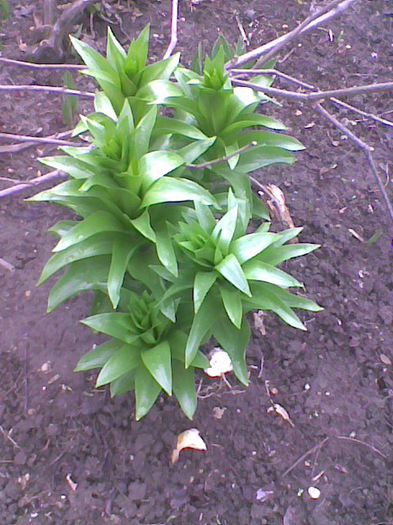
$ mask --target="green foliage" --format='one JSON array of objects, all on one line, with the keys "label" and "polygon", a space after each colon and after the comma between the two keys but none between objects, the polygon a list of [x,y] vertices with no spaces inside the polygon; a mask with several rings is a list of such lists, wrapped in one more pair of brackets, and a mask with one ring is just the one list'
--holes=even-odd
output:
[{"label": "green foliage", "polygon": [[10,9],[9,0],[0,0],[0,21],[2,20],[6,20],[9,18],[10,14]]},{"label": "green foliage", "polygon": [[[248,88],[233,88],[224,68],[232,51],[221,41],[203,63],[201,50],[194,72],[178,65],[179,55],[148,65],[149,28],[145,28],[126,53],[109,30],[106,58],[75,38],[72,43],[87,65],[86,74],[95,78],[102,90],[95,97],[95,112],[81,119],[73,134],[88,134],[91,144],[87,147],[63,147],[63,155],[46,158],[44,164],[69,173],[68,181],[32,197],[32,201],[48,201],[72,210],[80,219],[59,222],[50,230],[59,240],[40,278],[41,284],[61,270],[66,270],[50,291],[48,310],[52,311],[66,300],[85,291],[93,291],[95,296],[93,314],[82,322],[93,330],[107,336],[108,340],[82,357],[76,368],[77,372],[100,368],[96,386],[109,385],[112,396],[135,390],[137,420],[148,412],[162,391],[175,396],[185,414],[191,419],[196,409],[195,370],[209,366],[200,348],[212,338],[230,355],[237,378],[244,384],[248,383],[245,355],[250,336],[247,314],[255,310],[271,311],[292,327],[306,329],[293,309],[319,311],[315,303],[289,290],[302,287],[301,283],[277,267],[285,261],[311,252],[317,246],[308,244],[286,244],[301,231],[296,229],[275,233],[269,231],[269,216],[262,202],[252,193],[249,173],[272,164],[291,164],[294,160],[293,153],[304,148],[297,140],[281,132],[286,129],[281,123],[255,111],[266,98]],[[272,79],[261,76],[254,80],[269,86]]]},{"label": "green foliage", "polygon": [[[64,123],[68,126],[72,126],[74,123],[75,117],[78,111],[79,106],[79,102],[76,97],[70,96],[65,95],[62,110],[62,114]],[[64,75],[64,83],[66,88],[72,89],[76,89],[76,86],[72,76],[68,71]]]}]

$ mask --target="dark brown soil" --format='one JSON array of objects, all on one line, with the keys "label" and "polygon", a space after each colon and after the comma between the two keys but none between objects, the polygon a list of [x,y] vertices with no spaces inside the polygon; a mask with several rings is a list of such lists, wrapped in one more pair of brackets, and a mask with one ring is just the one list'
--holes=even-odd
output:
[{"label": "dark brown soil", "polygon": [[[266,336],[255,333],[249,356],[252,383],[247,391],[203,380],[198,411],[191,426],[171,400],[162,400],[142,422],[134,422],[132,397],[110,400],[106,392],[93,390],[94,377],[72,373],[77,360],[97,339],[77,322],[88,313],[88,297],[79,298],[49,316],[45,315],[48,287],[34,287],[53,243],[45,230],[65,213],[50,207],[28,205],[20,197],[1,204],[0,256],[16,267],[13,273],[0,269],[0,364],[2,375],[0,395],[0,523],[6,525],[45,524],[80,525],[122,524],[133,525],[282,525],[372,525],[393,523],[392,434],[393,385],[392,312],[393,286],[390,222],[362,155],[308,107],[285,103],[283,108],[271,108],[307,147],[294,167],[260,172],[260,180],[277,183],[284,190],[296,225],[306,225],[301,239],[322,244],[321,250],[290,266],[307,285],[307,293],[325,307],[324,312],[307,320],[308,332],[303,334],[281,324],[269,316],[265,318]],[[281,69],[326,88],[388,80],[393,60],[391,2],[380,0],[362,1],[340,20],[329,25],[335,39],[331,42],[327,31],[317,30],[281,64]],[[212,41],[221,29],[231,41],[237,39],[236,12],[251,37],[252,47],[281,33],[307,15],[309,2],[290,0],[206,1],[190,10],[189,2],[182,2],[179,46],[186,62],[200,40]],[[21,94],[0,97],[0,128],[11,132],[44,135],[64,129],[57,97]],[[24,43],[30,43],[34,15],[40,16],[41,2],[12,2],[13,17],[2,27],[3,56],[23,57]],[[123,13],[123,28],[133,36],[147,21],[151,22],[156,57],[163,53],[169,34],[169,1],[146,2],[138,2],[139,12]],[[339,115],[376,149],[376,161],[392,192],[389,171],[393,143],[391,130],[358,120],[358,116],[344,113]],[[24,180],[35,176],[39,166],[35,158],[51,151],[46,146],[0,157],[1,176]],[[178,433],[192,426],[197,427],[209,446],[206,455],[184,452],[176,466],[170,466],[170,453]],[[1,66],[0,83],[48,83],[61,86],[61,75]],[[389,94],[352,100],[376,114],[393,109]],[[272,402],[280,404],[290,415],[293,427],[270,410]],[[104,25],[96,16],[94,24],[96,46],[103,45]],[[384,235],[371,247],[354,236],[367,239],[380,230]],[[308,493],[309,486],[320,488],[321,498],[312,501]],[[275,393],[270,401],[265,386]],[[216,407],[224,409],[221,420]],[[89,23],[82,29],[89,36]]]}]

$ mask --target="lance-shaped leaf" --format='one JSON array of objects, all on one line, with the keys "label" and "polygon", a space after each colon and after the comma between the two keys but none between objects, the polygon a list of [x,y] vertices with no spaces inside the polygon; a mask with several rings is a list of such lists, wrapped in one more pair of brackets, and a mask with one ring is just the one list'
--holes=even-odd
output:
[{"label": "lance-shaped leaf", "polygon": [[128,343],[132,342],[135,338],[134,334],[131,334],[130,329],[130,315],[125,313],[102,313],[87,318],[81,321],[81,323],[92,328],[92,329]]},{"label": "lance-shaped leaf", "polygon": [[125,69],[127,74],[131,76],[135,75],[138,72],[144,67],[147,61],[148,55],[150,28],[148,24],[141,32],[136,39],[132,41],[130,45],[128,50]]},{"label": "lance-shaped leaf", "polygon": [[235,170],[241,173],[248,173],[252,171],[278,163],[283,164],[294,164],[295,158],[291,153],[284,149],[272,146],[258,146],[242,154]]},{"label": "lance-shaped leaf", "polygon": [[275,133],[264,131],[253,131],[243,135],[239,138],[239,142],[240,148],[255,141],[258,145],[273,146],[279,147],[290,151],[300,151],[306,148],[296,139],[288,135],[283,134],[279,133]]},{"label": "lance-shaped leaf", "polygon": [[114,310],[117,307],[120,299],[120,292],[123,282],[125,273],[131,256],[139,245],[135,243],[132,247],[128,242],[124,242],[124,240],[115,240],[113,243],[111,264],[109,271],[107,288]]},{"label": "lance-shaped leaf", "polygon": [[78,179],[85,179],[95,174],[95,170],[90,166],[82,161],[68,156],[59,155],[54,157],[46,157],[38,160],[43,164],[56,169],[63,171],[68,174],[73,178]]},{"label": "lance-shaped leaf", "polygon": [[157,120],[153,133],[154,135],[167,134],[172,134],[179,135],[196,140],[202,140],[207,138],[205,134],[196,127],[186,122],[174,118],[160,117]]},{"label": "lance-shaped leaf", "polygon": [[136,153],[139,159],[148,152],[151,136],[153,131],[157,116],[157,107],[153,106],[143,117],[138,124],[135,130],[135,138],[134,138]]},{"label": "lance-shaped leaf", "polygon": [[216,241],[220,248],[224,253],[228,253],[228,248],[233,238],[236,229],[238,213],[238,206],[236,205],[229,209],[227,213],[219,220],[214,229],[211,236]]},{"label": "lance-shaped leaf", "polygon": [[71,41],[74,48],[81,57],[86,65],[89,67],[88,71],[84,71],[84,73],[94,77],[99,81],[103,80],[109,83],[118,84],[118,74],[111,66],[103,56],[85,43],[71,36],[70,37]]},{"label": "lance-shaped leaf", "polygon": [[226,286],[221,286],[220,291],[224,306],[229,318],[234,325],[240,330],[243,315],[243,311],[242,300],[239,292]]},{"label": "lance-shaped leaf", "polygon": [[139,164],[139,171],[140,175],[143,179],[142,186],[143,190],[147,190],[154,182],[183,164],[184,162],[182,157],[174,152],[170,151],[154,151],[148,153],[141,158]]},{"label": "lance-shaped leaf", "polygon": [[123,395],[135,388],[135,369],[124,374],[110,383],[110,391],[111,397],[120,396],[118,395]]},{"label": "lance-shaped leaf", "polygon": [[278,238],[277,234],[262,232],[249,234],[235,240],[231,245],[231,253],[233,253],[238,260],[240,264],[242,264],[252,258],[264,251],[269,246]]},{"label": "lance-shaped leaf", "polygon": [[136,408],[136,419],[137,421],[147,414],[155,402],[161,391],[161,387],[148,371],[143,364],[136,369],[135,376],[135,386]]},{"label": "lance-shaped leaf", "polygon": [[164,80],[169,80],[178,65],[180,57],[180,53],[175,53],[174,55],[165,59],[149,65],[145,67],[142,73],[140,83],[142,87],[148,84],[157,79]]},{"label": "lance-shaped leaf", "polygon": [[38,285],[41,285],[55,273],[65,266],[76,261],[96,256],[108,255],[112,252],[113,239],[108,234],[104,234],[91,237],[60,252],[53,255],[49,260],[44,268],[38,281]]},{"label": "lance-shaped leaf", "polygon": [[199,310],[194,317],[189,335],[187,341],[185,352],[185,365],[187,369],[192,363],[198,351],[199,347],[208,334],[215,320],[217,313],[217,305],[216,301],[206,298]]},{"label": "lance-shaped leaf", "polygon": [[204,204],[211,205],[217,205],[213,196],[201,186],[196,183],[186,179],[178,179],[167,177],[163,177],[154,183],[147,192],[142,202],[142,207],[145,207],[164,202],[169,202],[198,201]]},{"label": "lance-shaped leaf", "polygon": [[195,277],[193,290],[193,294],[194,308],[196,314],[198,312],[207,294],[217,279],[218,275],[217,272],[198,272]]},{"label": "lance-shaped leaf", "polygon": [[121,45],[115,37],[110,27],[108,27],[107,46],[107,59],[110,65],[119,72],[123,70],[124,68],[126,57],[127,56],[125,51]]},{"label": "lance-shaped leaf", "polygon": [[284,322],[293,327],[302,330],[306,330],[306,328],[295,313],[290,306],[283,301],[276,293],[274,293],[270,287],[264,283],[256,283],[252,285],[252,297],[247,300],[252,310],[257,309],[268,311],[269,310],[278,315]]},{"label": "lance-shaped leaf", "polygon": [[155,233],[151,226],[150,219],[149,211],[146,209],[139,217],[130,221],[135,228],[145,237],[155,243],[156,239]]},{"label": "lance-shaped leaf", "polygon": [[65,234],[53,250],[54,252],[58,252],[67,248],[99,233],[106,232],[126,232],[125,227],[112,215],[105,211],[98,211],[92,214],[82,221],[74,226],[74,228]]},{"label": "lance-shaped leaf", "polygon": [[186,416],[191,420],[192,420],[194,414],[197,406],[197,398],[195,384],[195,375],[193,366],[185,370],[184,364],[176,360],[172,360],[173,380],[173,390],[181,408]]},{"label": "lance-shaped leaf", "polygon": [[267,263],[254,259],[244,264],[243,268],[244,274],[248,280],[264,281],[284,288],[295,287],[301,287],[303,286],[297,279]]},{"label": "lance-shaped leaf", "polygon": [[216,269],[227,281],[247,295],[251,295],[250,289],[245,275],[241,266],[236,258],[233,254],[230,254],[224,259],[217,265],[216,264]]},{"label": "lance-shaped leaf", "polygon": [[210,138],[202,140],[195,141],[188,145],[183,147],[178,150],[179,155],[181,155],[185,162],[190,164],[200,157],[204,153],[212,146],[216,139],[216,137],[210,137]]},{"label": "lance-shaped leaf", "polygon": [[246,319],[244,319],[240,329],[237,329],[226,317],[222,317],[217,320],[212,330],[213,335],[219,344],[229,355],[231,359],[235,375],[243,384],[247,386],[249,381],[248,380],[247,368],[245,359],[245,355],[250,336],[250,330]]},{"label": "lance-shaped leaf", "polygon": [[308,254],[320,247],[320,245],[314,244],[301,243],[297,244],[282,246],[273,246],[266,250],[265,252],[261,254],[260,259],[261,260],[275,266],[293,258],[294,258]]},{"label": "lance-shaped leaf", "polygon": [[48,300],[48,313],[52,311],[65,301],[84,291],[97,290],[105,290],[109,266],[109,257],[94,257],[77,261],[71,264],[68,270],[51,289]]},{"label": "lance-shaped leaf", "polygon": [[110,340],[94,348],[83,356],[78,362],[74,370],[76,372],[82,372],[87,371],[98,368],[102,368],[109,359],[120,346],[119,342],[115,340]]},{"label": "lance-shaped leaf", "polygon": [[125,373],[136,368],[140,363],[140,356],[138,351],[134,348],[128,345],[124,345],[112,355],[102,368],[98,376],[96,383],[96,387],[99,387],[114,381]]},{"label": "lance-shaped leaf", "polygon": [[258,283],[257,287],[261,288],[262,292],[268,292],[273,294],[291,308],[297,308],[308,311],[315,312],[319,312],[323,310],[323,308],[313,301],[302,296],[293,294],[277,286],[266,283]]},{"label": "lance-shaped leaf", "polygon": [[167,224],[164,223],[157,227],[156,232],[156,242],[157,254],[160,260],[167,270],[177,278],[178,272],[178,268],[176,256],[171,237],[170,237]]},{"label": "lance-shaped leaf", "polygon": [[147,369],[159,385],[170,395],[172,394],[172,379],[171,356],[171,350],[168,342],[164,341],[153,348],[142,351],[141,355],[143,363],[144,363]]}]

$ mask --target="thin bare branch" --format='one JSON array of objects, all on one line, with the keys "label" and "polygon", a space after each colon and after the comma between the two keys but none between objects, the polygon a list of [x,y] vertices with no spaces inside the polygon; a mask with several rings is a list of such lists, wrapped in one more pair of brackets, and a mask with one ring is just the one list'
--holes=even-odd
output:
[{"label": "thin bare branch", "polygon": [[[291,83],[310,90],[315,90],[317,89],[315,85],[308,83],[274,69],[256,69],[234,69],[229,72],[235,75],[235,79],[238,76],[251,77],[255,75],[270,75],[278,77]],[[366,112],[354,106],[340,100],[334,97],[333,96],[330,100],[337,105],[353,112],[360,114],[368,119],[373,120],[381,124],[389,127],[393,127],[393,122],[371,113]]]},{"label": "thin bare branch", "polygon": [[30,92],[47,93],[67,95],[83,98],[87,98],[91,99],[95,97],[95,93],[81,91],[77,90],[60,87],[51,86],[31,85],[0,85],[0,92],[24,92],[22,91]]},{"label": "thin bare branch", "polygon": [[236,58],[228,64],[227,69],[237,68],[243,65],[258,59],[264,56],[264,61],[270,54],[274,55],[285,46],[297,39],[300,36],[336,17],[345,11],[358,0],[334,0],[308,17],[298,26],[293,30],[272,41],[268,42],[257,48],[241,56]]},{"label": "thin bare branch", "polygon": [[35,143],[52,144],[66,146],[75,146],[76,143],[69,141],[59,139],[52,136],[50,137],[40,137],[30,136],[15,134],[0,132],[0,138],[5,139],[12,140],[20,142]]},{"label": "thin bare branch", "polygon": [[383,198],[390,217],[393,223],[393,207],[379,174],[372,154],[372,150],[369,145],[364,142],[343,124],[333,115],[327,111],[324,107],[317,103],[314,108],[326,119],[350,139],[349,140],[363,152],[368,162],[371,171],[375,179]]},{"label": "thin bare branch", "polygon": [[172,4],[171,27],[171,37],[170,42],[166,51],[163,58],[165,59],[169,57],[172,53],[176,46],[177,42],[177,34],[178,12],[178,0],[172,0]]},{"label": "thin bare branch", "polygon": [[3,57],[0,57],[0,63],[22,67],[30,69],[45,70],[51,70],[49,69],[58,70],[58,69],[79,71],[87,68],[86,66],[73,64],[40,64],[22,61],[16,60]]},{"label": "thin bare branch", "polygon": [[241,148],[229,155],[212,160],[204,163],[196,164],[187,164],[186,167],[191,170],[199,170],[209,168],[216,165],[227,161],[236,156],[246,152],[253,148],[258,144],[254,140],[253,142]]},{"label": "thin bare branch", "polygon": [[291,100],[305,102],[315,102],[330,98],[348,96],[353,96],[363,94],[378,93],[382,92],[393,91],[393,82],[378,83],[361,86],[323,91],[318,91],[307,93],[301,93],[293,91],[283,90],[276,88],[259,86],[250,82],[234,78],[231,82],[235,85],[250,88],[268,95],[275,96]]},{"label": "thin bare branch", "polygon": [[44,184],[56,181],[66,176],[64,173],[56,170],[35,178],[29,181],[19,184],[13,186],[0,191],[0,199],[14,196],[34,187]]}]

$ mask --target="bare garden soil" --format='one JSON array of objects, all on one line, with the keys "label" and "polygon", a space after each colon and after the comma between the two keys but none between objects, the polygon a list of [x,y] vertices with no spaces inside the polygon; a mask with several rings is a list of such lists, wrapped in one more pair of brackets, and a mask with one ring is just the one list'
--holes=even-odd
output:
[{"label": "bare garden soil", "polygon": [[[74,300],[51,315],[45,313],[49,287],[36,288],[37,279],[54,243],[46,229],[66,213],[60,209],[25,203],[21,196],[0,203],[0,256],[15,267],[14,273],[0,268],[0,517],[1,525],[49,524],[64,525],[263,525],[372,525],[393,523],[393,378],[392,311],[393,289],[391,224],[362,154],[316,115],[310,106],[286,103],[262,108],[283,120],[306,147],[292,168],[275,167],[256,174],[260,181],[277,184],[284,191],[295,225],[305,225],[301,240],[323,245],[319,251],[291,264],[291,270],[306,284],[307,294],[326,308],[322,313],[306,318],[306,334],[285,326],[269,315],[264,318],[265,336],[256,327],[248,355],[252,385],[246,390],[229,377],[233,388],[201,378],[199,406],[193,423],[186,420],[172,399],[162,399],[146,418],[136,424],[132,396],[111,400],[107,392],[94,390],[94,375],[72,373],[77,360],[99,339],[77,322],[90,311],[87,296]],[[323,89],[391,80],[393,59],[391,1],[363,0],[339,20],[305,38],[280,65],[281,70],[318,85]],[[211,44],[221,30],[232,42],[238,38],[237,16],[251,38],[252,48],[288,30],[309,13],[309,1],[283,0],[248,1],[210,0],[192,4],[182,1],[178,48],[187,64],[199,41]],[[20,93],[0,96],[0,129],[7,132],[46,135],[65,130],[58,96]],[[169,1],[142,1],[134,2],[108,2],[122,18],[122,31],[113,15],[113,30],[125,42],[148,22],[152,23],[153,56],[161,56],[169,39]],[[33,27],[41,15],[42,1],[11,1],[11,19],[0,28],[4,56],[23,59],[25,48],[33,43]],[[374,147],[377,164],[392,195],[389,173],[393,148],[393,131],[345,112],[339,116]],[[55,152],[47,146],[0,156],[1,176],[18,181],[35,177],[40,166],[35,158]],[[0,83],[62,85],[62,74],[0,65]],[[199,429],[209,448],[206,454],[183,452],[177,465],[170,465],[170,455],[178,434],[191,426]],[[105,23],[94,15],[83,25],[84,38],[103,50]],[[351,100],[372,113],[393,110],[389,93]],[[274,411],[274,402],[285,408],[291,419],[291,424]],[[362,243],[377,232],[383,233],[375,244]],[[310,498],[309,487],[320,489],[319,499]],[[77,86],[92,86],[84,79]],[[0,180],[3,189],[12,182]]]}]

